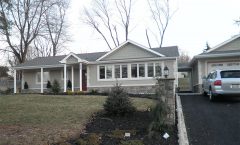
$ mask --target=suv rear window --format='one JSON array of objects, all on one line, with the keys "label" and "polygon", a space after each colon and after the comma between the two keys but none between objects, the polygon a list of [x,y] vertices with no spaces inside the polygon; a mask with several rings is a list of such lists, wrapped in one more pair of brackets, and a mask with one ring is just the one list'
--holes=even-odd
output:
[{"label": "suv rear window", "polygon": [[221,78],[240,78],[240,70],[230,70],[228,71],[222,71],[220,72],[221,76]]}]

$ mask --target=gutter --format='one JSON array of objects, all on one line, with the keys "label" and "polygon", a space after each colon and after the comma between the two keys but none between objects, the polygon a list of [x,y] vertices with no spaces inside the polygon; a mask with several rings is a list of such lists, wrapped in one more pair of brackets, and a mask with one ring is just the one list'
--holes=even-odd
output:
[{"label": "gutter", "polygon": [[[157,58],[150,58],[134,59],[121,60],[117,60],[101,61],[96,61],[98,62],[94,61],[90,62],[88,61],[84,63],[86,64],[103,64],[110,63],[108,64],[116,63],[135,62],[151,61],[158,60],[175,60],[178,58],[176,57],[159,57]],[[44,68],[51,68],[64,67],[64,63],[61,64],[47,65],[28,66],[12,67],[15,69],[29,69]]]},{"label": "gutter", "polygon": [[129,62],[127,63],[134,62],[140,62],[147,61],[162,60],[175,60],[178,58],[176,57],[158,57],[156,58],[149,58],[135,59],[120,60],[116,60],[102,61],[95,61],[87,63],[89,64],[103,64],[110,63],[108,64],[116,63],[120,63]]},{"label": "gutter", "polygon": [[224,53],[222,54],[210,54],[198,55],[194,56],[191,62],[190,61],[190,65],[192,65],[196,59],[212,58],[223,57],[230,57],[239,56],[240,59],[240,53]]}]

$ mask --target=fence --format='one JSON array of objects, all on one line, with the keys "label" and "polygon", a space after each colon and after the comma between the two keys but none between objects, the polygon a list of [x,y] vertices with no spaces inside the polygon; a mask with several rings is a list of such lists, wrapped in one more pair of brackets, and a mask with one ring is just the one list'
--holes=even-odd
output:
[{"label": "fence", "polygon": [[[5,90],[10,89],[8,88],[13,89],[14,87],[14,80],[1,80],[0,78],[0,90],[4,91]],[[20,88],[21,86],[21,81],[19,80],[17,80],[17,88]]]}]

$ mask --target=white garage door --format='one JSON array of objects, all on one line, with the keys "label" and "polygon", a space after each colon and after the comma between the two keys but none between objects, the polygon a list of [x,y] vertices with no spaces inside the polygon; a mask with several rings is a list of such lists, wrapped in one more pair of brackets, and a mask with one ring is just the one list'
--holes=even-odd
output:
[{"label": "white garage door", "polygon": [[226,62],[212,63],[208,63],[208,73],[207,74],[212,71],[218,69],[223,69],[221,70],[230,69],[240,69],[240,60],[239,62],[235,61],[236,62]]}]

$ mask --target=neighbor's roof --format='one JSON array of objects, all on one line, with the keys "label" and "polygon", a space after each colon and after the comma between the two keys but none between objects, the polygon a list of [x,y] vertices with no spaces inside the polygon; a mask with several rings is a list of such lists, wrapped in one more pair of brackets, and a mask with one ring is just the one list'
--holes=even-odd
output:
[{"label": "neighbor's roof", "polygon": [[[36,58],[25,62],[25,63],[17,65],[16,67],[35,66],[55,65],[61,65],[60,61],[66,57],[68,55],[61,55],[59,56],[41,57]],[[154,48],[150,49],[152,50],[162,54],[166,56],[167,57],[177,57],[179,56],[178,47],[176,46],[169,46],[171,47]],[[97,52],[93,53],[89,53],[75,54],[82,59],[90,62],[94,62],[95,61],[99,58],[106,54],[108,52]]]}]

